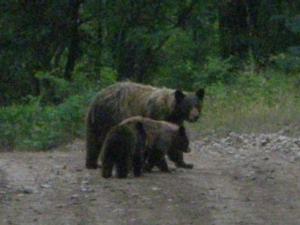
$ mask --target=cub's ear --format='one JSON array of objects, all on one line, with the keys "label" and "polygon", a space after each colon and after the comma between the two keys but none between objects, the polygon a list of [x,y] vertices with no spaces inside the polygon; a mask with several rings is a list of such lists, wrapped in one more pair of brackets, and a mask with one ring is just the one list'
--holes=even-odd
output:
[{"label": "cub's ear", "polygon": [[196,91],[196,95],[200,101],[202,101],[205,95],[205,90],[202,88]]},{"label": "cub's ear", "polygon": [[184,93],[180,90],[176,90],[175,93],[175,98],[176,102],[181,102],[185,97]]}]

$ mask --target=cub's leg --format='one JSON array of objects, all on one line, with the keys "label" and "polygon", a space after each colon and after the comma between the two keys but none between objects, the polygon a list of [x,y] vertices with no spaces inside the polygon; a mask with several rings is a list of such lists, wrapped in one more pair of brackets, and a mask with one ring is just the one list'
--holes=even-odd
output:
[{"label": "cub's leg", "polygon": [[145,167],[145,171],[150,172],[151,172],[154,166],[156,166],[163,172],[170,172],[166,161],[165,158],[164,153],[158,150],[152,149],[148,151],[147,159]]},{"label": "cub's leg", "polygon": [[102,166],[102,177],[107,178],[111,177],[112,175],[113,165],[114,165],[113,161],[108,160],[104,162]]},{"label": "cub's leg", "polygon": [[129,153],[125,152],[125,154],[123,154],[119,155],[118,159],[116,163],[116,169],[117,177],[120,178],[126,178],[128,174],[129,170],[129,166],[130,160],[127,154]]},{"label": "cub's leg", "polygon": [[168,165],[164,156],[161,160],[156,163],[156,166],[159,168],[161,172],[170,172],[169,167],[168,169]]},{"label": "cub's leg", "polygon": [[193,168],[193,164],[189,164],[184,162],[183,156],[183,152],[181,151],[173,150],[168,152],[168,158],[175,163],[175,166],[179,168],[191,169]]},{"label": "cub's leg", "polygon": [[146,172],[151,172],[153,168],[155,165],[156,160],[155,159],[155,155],[153,154],[151,149],[147,149],[145,153],[144,162],[143,170]]},{"label": "cub's leg", "polygon": [[135,177],[138,177],[142,175],[143,163],[143,157],[141,153],[136,153],[135,155],[134,153],[133,160],[133,173]]}]

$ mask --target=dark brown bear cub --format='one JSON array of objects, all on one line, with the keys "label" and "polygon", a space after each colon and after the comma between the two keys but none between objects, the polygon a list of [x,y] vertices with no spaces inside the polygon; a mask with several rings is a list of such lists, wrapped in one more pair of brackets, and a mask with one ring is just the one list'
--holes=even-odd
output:
[{"label": "dark brown bear cub", "polygon": [[116,173],[118,178],[126,178],[130,170],[133,169],[134,176],[139,177],[142,172],[143,163],[144,159],[143,158],[145,147],[146,135],[145,131],[141,122],[135,121],[137,122],[118,125],[112,128],[105,139],[101,155],[102,165],[102,175],[105,179],[111,177],[114,166],[116,167]]},{"label": "dark brown bear cub", "polygon": [[[198,119],[201,112],[202,104],[204,96],[204,90],[200,89],[194,93],[183,92],[179,90],[175,90],[164,88],[159,88],[147,85],[143,85],[131,82],[120,82],[106,88],[99,92],[90,106],[87,117],[87,138],[86,142],[87,146],[86,159],[86,167],[90,169],[94,169],[98,167],[97,163],[99,154],[101,151],[104,140],[107,134],[112,127],[118,124],[125,119],[135,116],[142,116],[158,120],[165,120],[176,124],[182,126],[185,120],[192,122],[194,122]],[[177,151],[178,155],[172,155],[171,160],[174,161],[177,167],[192,168],[192,164],[186,164],[183,159],[183,152]]]},{"label": "dark brown bear cub", "polygon": [[101,151],[102,171],[102,176],[106,178],[111,177],[114,165],[116,168],[117,177],[122,178],[127,177],[128,173],[133,169],[133,174],[136,176],[140,176],[143,168],[149,173],[155,165],[163,172],[168,172],[169,170],[165,157],[166,154],[173,153],[178,151],[183,152],[189,152],[189,142],[183,127],[179,127],[178,125],[163,121],[159,121],[139,116],[134,117],[130,117],[111,129],[105,139],[103,147]]},{"label": "dark brown bear cub", "polygon": [[[147,145],[146,144],[146,149],[144,159],[145,157],[145,163],[144,170],[151,173],[152,167],[156,166],[163,172],[170,172],[165,158],[166,153],[169,158],[179,155],[185,152],[185,153],[190,152],[189,141],[183,126],[176,126],[176,132],[172,134],[169,134],[172,140],[167,142],[164,141],[165,135],[161,135],[159,131],[156,135],[155,141],[149,141]],[[170,123],[163,123],[166,124],[172,124]],[[153,133],[152,136],[153,139]]]}]

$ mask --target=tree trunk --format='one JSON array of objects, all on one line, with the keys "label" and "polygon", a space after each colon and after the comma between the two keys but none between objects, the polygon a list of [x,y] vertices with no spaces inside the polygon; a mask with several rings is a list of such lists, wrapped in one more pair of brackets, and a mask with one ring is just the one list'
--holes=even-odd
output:
[{"label": "tree trunk", "polygon": [[249,32],[247,8],[245,2],[240,0],[231,0],[229,1],[222,1],[219,6],[219,23],[220,41],[221,53],[224,58],[227,58],[232,55],[237,56],[240,58],[244,58],[248,53],[249,48],[248,37]]},{"label": "tree trunk", "polygon": [[71,12],[71,16],[70,39],[69,49],[67,58],[67,62],[65,68],[64,76],[66,80],[71,80],[72,78],[72,74],[74,70],[77,58],[78,58],[79,54],[79,40],[80,42],[79,35],[79,9],[82,2],[81,0],[70,0],[69,3]]}]

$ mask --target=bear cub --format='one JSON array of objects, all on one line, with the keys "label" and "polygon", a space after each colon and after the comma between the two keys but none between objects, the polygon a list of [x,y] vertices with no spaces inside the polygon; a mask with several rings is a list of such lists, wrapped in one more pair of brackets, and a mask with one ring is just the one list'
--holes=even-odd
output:
[{"label": "bear cub", "polygon": [[150,172],[155,165],[163,172],[170,172],[166,160],[165,155],[172,156],[172,154],[178,154],[178,151],[183,152],[189,152],[189,141],[184,128],[175,124],[163,121],[159,121],[139,116],[130,117],[111,129],[105,139],[103,147],[101,151],[102,172],[102,176],[106,178],[111,177],[114,166],[116,167],[116,173],[118,178],[125,178],[132,169],[134,176],[140,176],[143,170]]},{"label": "bear cub", "polygon": [[143,157],[145,149],[146,135],[142,122],[136,121],[135,123],[131,123],[121,124],[114,127],[110,130],[104,142],[103,148],[100,155],[102,163],[102,175],[105,179],[111,177],[114,166],[116,167],[116,173],[118,178],[126,178],[129,172],[129,171],[133,169],[134,176],[138,177],[141,175],[144,161]]}]

